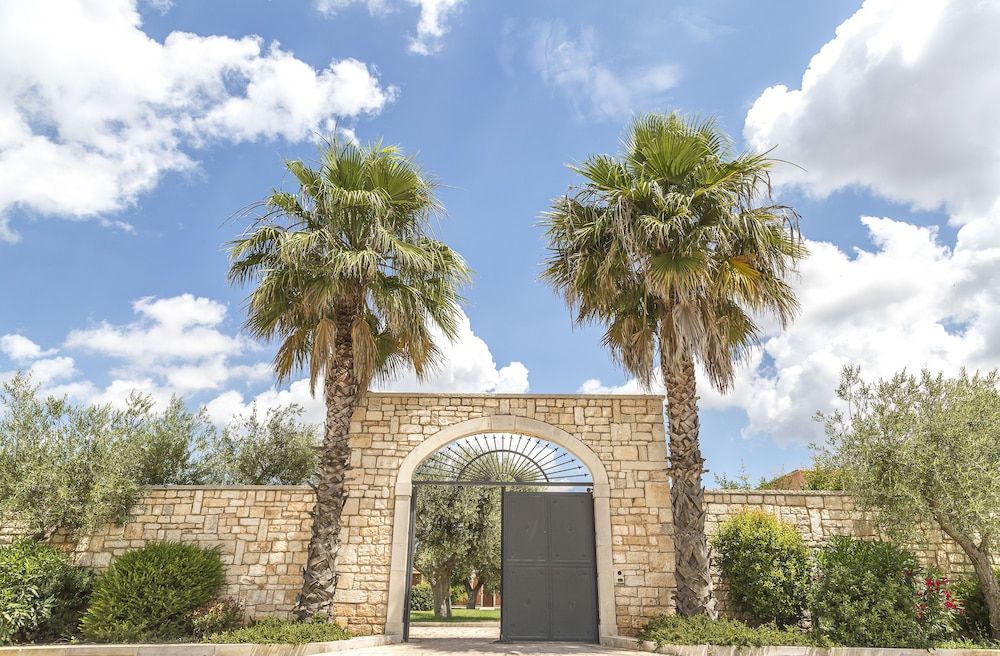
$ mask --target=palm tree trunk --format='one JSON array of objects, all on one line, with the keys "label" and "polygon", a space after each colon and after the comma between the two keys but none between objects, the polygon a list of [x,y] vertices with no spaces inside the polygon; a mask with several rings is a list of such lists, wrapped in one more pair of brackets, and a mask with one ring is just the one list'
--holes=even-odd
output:
[{"label": "palm tree trunk", "polygon": [[328,617],[331,612],[338,579],[336,563],[340,542],[342,512],[348,495],[345,486],[345,477],[351,454],[349,439],[350,421],[363,393],[356,380],[350,316],[346,313],[338,313],[335,353],[327,369],[324,382],[324,395],[326,407],[325,433],[317,470],[316,501],[312,516],[312,534],[310,539],[302,589],[294,610],[296,616],[304,620],[317,615]]},{"label": "palm tree trunk", "polygon": [[688,353],[672,359],[661,351],[660,357],[666,390],[669,433],[669,462],[668,471],[671,483],[671,499],[673,515],[676,589],[676,612],[684,617],[702,614],[715,618],[717,614],[709,565],[709,553],[705,528],[704,489],[702,484],[703,464],[699,443],[699,422],[694,362]]}]

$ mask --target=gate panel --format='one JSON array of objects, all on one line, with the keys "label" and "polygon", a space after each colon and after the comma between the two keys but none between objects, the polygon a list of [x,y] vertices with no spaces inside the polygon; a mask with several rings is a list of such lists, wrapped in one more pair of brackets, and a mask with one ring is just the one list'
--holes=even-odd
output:
[{"label": "gate panel", "polygon": [[505,492],[503,497],[502,618],[502,640],[540,640],[597,641],[597,617],[595,543],[592,496],[588,493],[524,492]]}]

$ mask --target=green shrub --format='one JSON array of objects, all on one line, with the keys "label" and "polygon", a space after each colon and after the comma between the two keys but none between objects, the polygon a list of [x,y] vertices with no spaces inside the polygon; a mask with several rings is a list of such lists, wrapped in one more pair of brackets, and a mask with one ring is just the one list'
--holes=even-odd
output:
[{"label": "green shrub", "polygon": [[747,613],[759,623],[773,622],[781,626],[795,624],[802,618],[807,599],[811,573],[809,550],[793,526],[781,522],[771,514],[762,511],[744,510],[725,521],[712,541],[717,563],[728,586],[729,597],[739,609]]},{"label": "green shrub", "polygon": [[215,596],[223,581],[223,568],[217,548],[209,550],[173,542],[151,544],[117,558],[96,583],[91,604],[83,618],[81,628],[86,638],[99,642],[127,642],[172,641],[193,636],[192,614]]},{"label": "green shrub", "polygon": [[705,616],[697,616],[686,618],[674,615],[661,615],[651,620],[638,634],[639,639],[653,642],[660,646],[669,644],[678,645],[728,645],[748,647],[755,647],[773,645],[798,646],[810,646],[815,644],[811,636],[801,630],[793,628],[780,628],[772,624],[751,627],[741,621],[724,619],[713,620]]},{"label": "green shrub", "polygon": [[428,583],[424,582],[411,587],[410,606],[410,610],[423,611],[428,611],[433,610],[433,595],[431,587]]},{"label": "green shrub", "polygon": [[858,540],[840,535],[818,553],[818,576],[810,596],[813,629],[817,635],[835,644],[856,647],[929,647],[928,631],[918,620],[915,580],[920,568],[914,554],[890,543]]},{"label": "green shrub", "polygon": [[327,642],[347,639],[351,637],[349,632],[337,624],[316,618],[309,622],[286,620],[269,616],[246,627],[214,634],[205,639],[204,642],[223,644],[229,643],[282,644],[302,644],[312,642]]},{"label": "green shrub", "polygon": [[216,600],[197,610],[192,615],[192,628],[194,636],[201,639],[211,635],[239,628],[244,625],[246,613],[244,605],[238,600],[231,598]]},{"label": "green shrub", "polygon": [[468,593],[464,585],[461,584],[451,585],[450,592],[450,597],[452,604],[463,604],[467,601]]},{"label": "green shrub", "polygon": [[21,540],[11,545],[0,547],[0,644],[51,641],[70,637],[76,629],[79,618],[86,606],[93,579],[88,571],[72,564],[67,557],[52,546],[31,540]]},{"label": "green shrub", "polygon": [[[989,640],[990,636],[990,629],[988,611],[980,580],[973,574],[961,578],[954,583],[954,595],[964,604],[964,611],[958,618],[959,629],[964,637],[977,642]],[[995,572],[1000,577],[1000,568],[996,568]]]}]

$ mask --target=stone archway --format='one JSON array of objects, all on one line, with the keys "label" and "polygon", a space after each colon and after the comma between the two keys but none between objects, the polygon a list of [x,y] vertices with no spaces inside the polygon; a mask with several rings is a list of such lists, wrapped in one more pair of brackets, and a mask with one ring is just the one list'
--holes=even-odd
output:
[{"label": "stone archway", "polygon": [[410,501],[415,467],[443,445],[470,435],[489,431],[522,434],[551,442],[575,456],[589,469],[594,480],[595,533],[597,541],[599,637],[634,634],[649,618],[669,610],[674,586],[671,518],[661,397],[646,395],[516,395],[369,393],[351,420],[352,457],[347,476],[348,501],[345,505],[337,567],[339,580],[332,613],[358,635],[377,633],[401,634],[407,557]]},{"label": "stone archway", "polygon": [[598,599],[598,628],[600,637],[618,635],[615,613],[614,594],[614,567],[611,544],[610,484],[606,469],[599,456],[580,440],[564,430],[535,419],[510,415],[494,415],[467,420],[447,426],[429,437],[413,449],[401,462],[395,485],[395,507],[388,601],[385,624],[387,634],[402,634],[406,581],[410,574],[407,567],[410,530],[410,502],[413,492],[413,475],[421,463],[441,448],[461,438],[478,434],[505,432],[540,438],[565,449],[581,461],[593,476],[594,522],[595,529]]}]

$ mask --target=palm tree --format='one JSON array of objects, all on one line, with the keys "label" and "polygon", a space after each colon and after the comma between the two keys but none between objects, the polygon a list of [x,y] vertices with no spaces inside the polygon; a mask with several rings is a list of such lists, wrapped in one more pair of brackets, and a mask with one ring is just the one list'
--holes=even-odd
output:
[{"label": "palm tree", "polygon": [[761,334],[754,317],[771,313],[785,326],[797,310],[796,296],[784,277],[805,254],[794,209],[771,202],[768,172],[774,162],[764,154],[732,154],[730,140],[712,120],[700,122],[673,115],[653,114],[634,120],[617,156],[595,155],[573,168],[586,181],[556,201],[543,218],[551,251],[542,276],[564,296],[579,324],[597,323],[604,328],[603,343],[614,359],[646,386],[652,381],[657,364],[665,386],[676,567],[676,608],[681,615],[715,614],[704,520],[703,460],[700,449],[695,365],[699,363],[713,386],[724,392],[732,386],[735,366],[747,357]]},{"label": "palm tree", "polygon": [[330,613],[337,582],[336,562],[343,506],[346,499],[345,472],[350,458],[349,431],[351,417],[373,379],[385,379],[410,366],[420,377],[440,356],[433,337],[437,329],[448,339],[455,337],[460,314],[458,288],[470,279],[464,260],[446,245],[427,236],[429,219],[439,210],[431,184],[416,165],[396,147],[364,146],[333,141],[325,145],[318,170],[296,160],[285,163],[300,185],[298,194],[276,191],[246,213],[257,215],[244,235],[230,244],[230,282],[255,285],[249,298],[246,328],[256,338],[281,341],[273,362],[279,383],[307,368],[313,394],[322,380],[326,411],[325,432],[317,469],[316,500],[303,587],[294,611],[301,617]]}]

